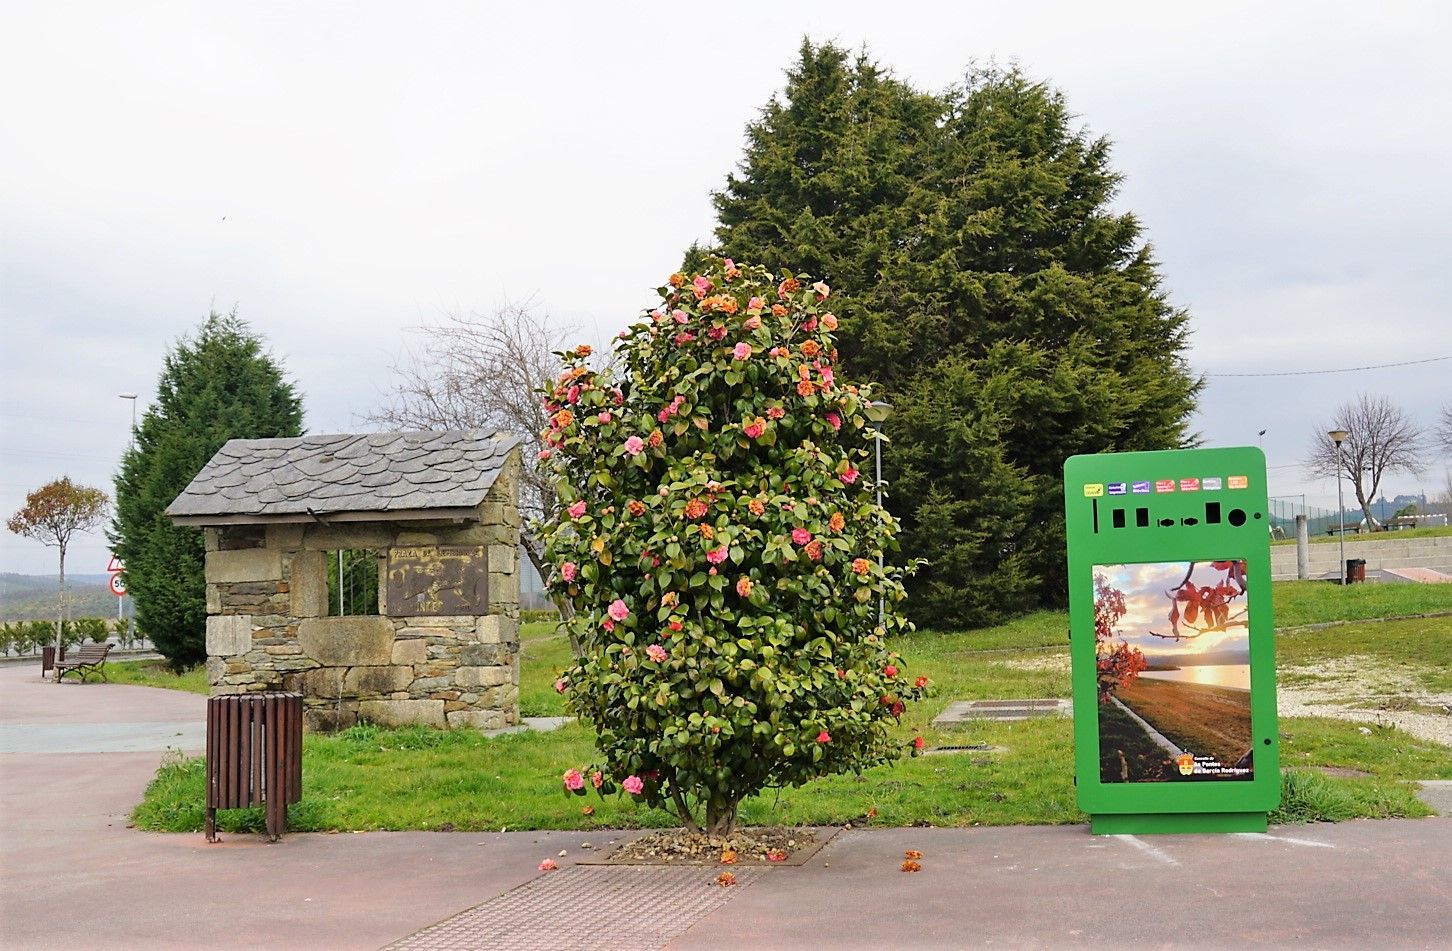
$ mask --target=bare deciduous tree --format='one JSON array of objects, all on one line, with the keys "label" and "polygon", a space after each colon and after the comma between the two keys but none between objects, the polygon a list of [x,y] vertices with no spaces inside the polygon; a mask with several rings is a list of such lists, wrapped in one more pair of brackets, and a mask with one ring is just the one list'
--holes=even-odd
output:
[{"label": "bare deciduous tree", "polygon": [[[1376,497],[1384,475],[1396,471],[1415,473],[1422,469],[1421,449],[1417,428],[1405,413],[1383,396],[1360,394],[1357,398],[1339,407],[1331,423],[1314,433],[1310,449],[1302,464],[1311,475],[1348,478],[1370,529],[1377,530],[1380,526],[1372,514],[1370,504]],[[1345,430],[1348,434],[1339,452],[1326,434],[1333,429]]]},{"label": "bare deciduous tree", "polygon": [[1443,454],[1452,456],[1452,403],[1442,405],[1437,423],[1434,428],[1433,439],[1435,445]]},{"label": "bare deciduous tree", "polygon": [[[556,352],[563,349],[574,328],[552,323],[548,315],[538,312],[532,301],[505,304],[488,313],[448,314],[439,322],[416,328],[423,345],[393,367],[397,380],[389,405],[368,417],[372,422],[398,428],[435,429],[495,428],[516,434],[522,438],[521,512],[526,526],[522,536],[527,556],[546,583],[552,570],[544,559],[543,546],[528,526],[550,516],[559,504],[550,481],[540,470],[537,454],[544,447],[539,434],[549,425],[539,389],[557,375],[561,364]],[[569,611],[568,602],[556,601],[562,612]]]}]

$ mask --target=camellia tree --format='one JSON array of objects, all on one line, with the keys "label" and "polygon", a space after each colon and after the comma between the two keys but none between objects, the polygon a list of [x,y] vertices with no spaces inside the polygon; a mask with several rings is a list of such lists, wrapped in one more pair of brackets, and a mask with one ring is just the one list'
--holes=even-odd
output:
[{"label": "camellia tree", "polygon": [[563,354],[568,369],[546,393],[545,457],[555,476],[562,511],[541,527],[558,586],[577,612],[564,626],[580,641],[584,654],[556,685],[574,712],[593,723],[602,762],[563,774],[567,792],[623,790],[638,800],[674,812],[689,831],[730,834],[742,800],[763,790],[889,762],[901,751],[888,729],[927,687],[926,677],[910,678],[887,639],[911,628],[898,611],[905,568],[880,566],[884,551],[894,549],[897,523],[874,499],[875,486],[861,474],[871,433],[865,412],[871,391],[835,379],[834,317],[826,284],[723,261],[691,279],[676,273],[661,290],[663,304],[620,335],[610,372],[592,371],[588,346]]}]

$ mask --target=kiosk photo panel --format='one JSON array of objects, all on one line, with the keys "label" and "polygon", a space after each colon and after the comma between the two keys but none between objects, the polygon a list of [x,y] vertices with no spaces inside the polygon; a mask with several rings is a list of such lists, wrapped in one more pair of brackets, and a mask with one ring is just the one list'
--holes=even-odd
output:
[{"label": "kiosk photo panel", "polygon": [[1274,638],[1270,582],[1270,520],[1263,454],[1255,447],[1105,454],[1071,457],[1064,466],[1077,798],[1095,833],[1262,831],[1280,796],[1279,753],[1276,726]]},{"label": "kiosk photo panel", "polygon": [[1251,726],[1248,596],[1244,560],[1097,565],[1094,570],[1100,776],[1104,783],[1242,781],[1252,779],[1254,753]]}]

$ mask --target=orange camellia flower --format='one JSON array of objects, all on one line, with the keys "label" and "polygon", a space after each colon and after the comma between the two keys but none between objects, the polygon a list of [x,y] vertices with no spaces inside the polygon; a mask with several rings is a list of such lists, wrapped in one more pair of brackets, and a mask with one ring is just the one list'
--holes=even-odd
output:
[{"label": "orange camellia flower", "polygon": [[782,419],[785,415],[785,411],[784,408],[775,406],[767,408],[767,415],[769,419],[776,420]]},{"label": "orange camellia flower", "polygon": [[815,386],[810,380],[802,380],[798,382],[797,391],[799,395],[805,397],[813,395],[815,391]]},{"label": "orange camellia flower", "polygon": [[593,348],[587,344],[580,344],[575,350],[575,355],[580,358],[586,358],[593,354]]},{"label": "orange camellia flower", "polygon": [[567,409],[562,409],[553,416],[552,420],[558,428],[565,428],[571,425],[574,421],[573,413]]},{"label": "orange camellia flower", "polygon": [[823,548],[822,543],[818,540],[812,540],[805,548],[806,553],[811,560],[816,561],[821,560],[823,553]]},{"label": "orange camellia flower", "polygon": [[742,597],[749,597],[753,588],[753,584],[750,578],[742,576],[738,581],[736,585],[736,591]]},{"label": "orange camellia flower", "polygon": [[678,601],[679,596],[677,591],[668,591],[663,594],[661,599],[662,605],[667,607],[674,606]]},{"label": "orange camellia flower", "polygon": [[737,313],[739,305],[735,298],[730,296],[723,296],[719,298],[718,309],[724,313],[729,315]]},{"label": "orange camellia flower", "polygon": [[907,850],[904,854],[906,859],[913,860],[918,860],[923,858],[923,852],[916,850]]},{"label": "orange camellia flower", "polygon": [[648,445],[653,448],[660,446],[663,440],[663,434],[661,430],[657,428],[652,431],[647,440]]},{"label": "orange camellia flower", "polygon": [[821,320],[822,326],[829,331],[835,331],[838,326],[838,319],[831,313],[822,314]]},{"label": "orange camellia flower", "polygon": [[638,500],[630,500],[627,504],[627,510],[634,516],[639,516],[645,513],[646,507],[642,501]]},{"label": "orange camellia flower", "polygon": [[673,287],[681,287],[685,282],[685,276],[681,273],[674,273],[669,276],[668,283]]},{"label": "orange camellia flower", "polygon": [[748,503],[748,508],[753,515],[759,516],[763,514],[765,510],[765,504],[759,499],[751,499]]},{"label": "orange camellia flower", "polygon": [[821,351],[821,346],[814,340],[808,339],[801,346],[802,353],[809,358],[816,357]]},{"label": "orange camellia flower", "polygon": [[801,286],[799,281],[794,278],[787,278],[780,283],[778,290],[779,297],[783,298],[787,295],[795,292],[799,290]]},{"label": "orange camellia flower", "polygon": [[707,512],[708,508],[705,502],[698,498],[693,498],[687,502],[684,512],[686,518],[693,520],[703,517]]},{"label": "orange camellia flower", "polygon": [[735,864],[737,860],[737,854],[734,850],[727,848],[722,851],[720,858],[720,863],[726,865]]},{"label": "orange camellia flower", "polygon": [[901,870],[904,872],[916,872],[920,871],[922,867],[920,863],[914,860],[904,860],[901,866]]},{"label": "orange camellia flower", "polygon": [[721,887],[729,887],[735,885],[736,881],[734,875],[728,871],[722,873],[716,878],[715,883]]},{"label": "orange camellia flower", "polygon": [[788,309],[780,303],[776,304],[773,304],[771,308],[771,312],[774,316],[781,317],[786,316]]},{"label": "orange camellia flower", "polygon": [[852,571],[859,575],[865,575],[870,569],[870,563],[867,559],[861,558],[856,558],[852,563]]},{"label": "orange camellia flower", "polygon": [[715,532],[711,525],[703,523],[699,525],[699,530],[702,537],[708,540],[712,540],[715,536]]},{"label": "orange camellia flower", "polygon": [[832,531],[837,532],[842,531],[845,526],[845,518],[841,512],[834,512],[829,519],[829,526]]}]

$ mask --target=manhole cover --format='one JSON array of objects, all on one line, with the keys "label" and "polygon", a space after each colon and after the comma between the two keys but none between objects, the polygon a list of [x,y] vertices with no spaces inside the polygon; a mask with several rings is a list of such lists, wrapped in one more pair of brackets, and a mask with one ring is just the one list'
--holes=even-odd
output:
[{"label": "manhole cover", "polygon": [[959,701],[950,704],[933,722],[934,727],[951,727],[979,720],[1017,721],[1040,716],[1071,716],[1071,702],[1066,699],[1040,699]]},{"label": "manhole cover", "polygon": [[944,745],[928,748],[921,753],[925,756],[960,755],[972,753],[996,753],[1005,752],[1007,748],[995,746],[991,744],[984,743],[980,744]]}]

